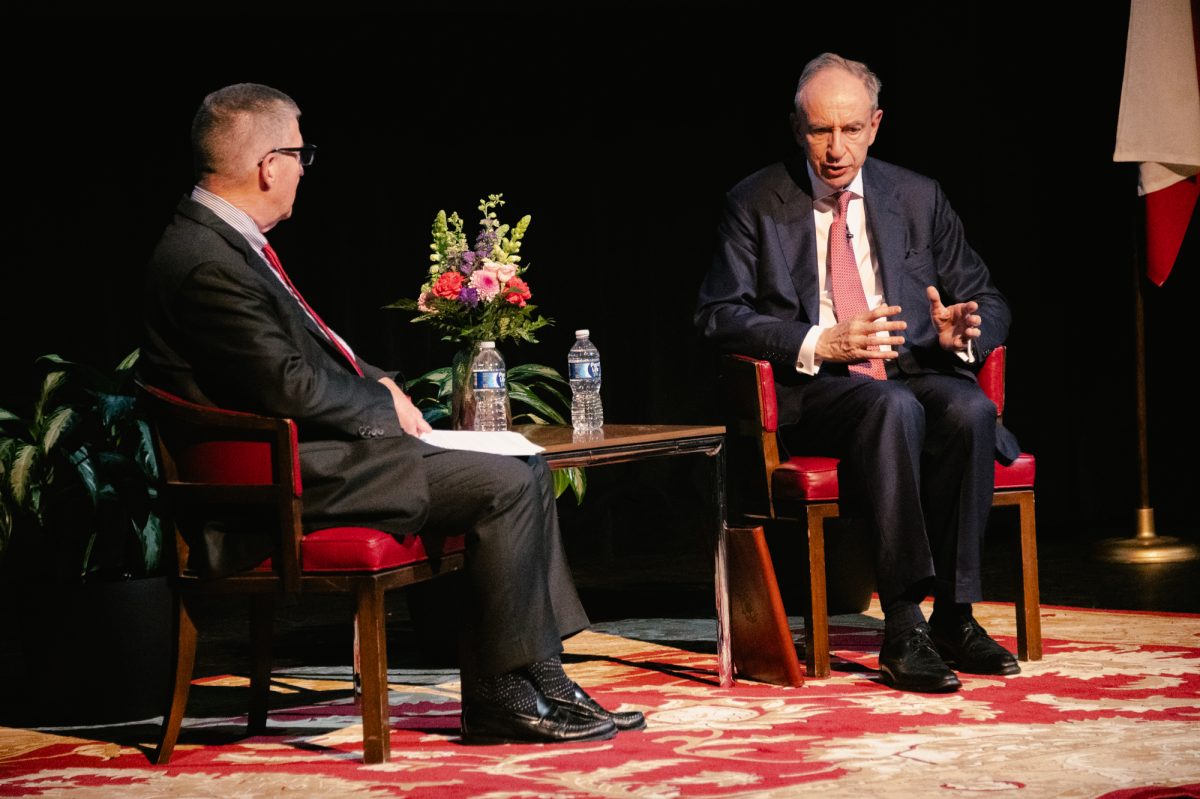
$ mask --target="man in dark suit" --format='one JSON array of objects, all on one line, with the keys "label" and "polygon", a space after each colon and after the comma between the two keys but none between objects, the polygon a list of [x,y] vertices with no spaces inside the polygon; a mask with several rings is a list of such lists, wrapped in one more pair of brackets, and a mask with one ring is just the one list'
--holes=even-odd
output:
[{"label": "man in dark suit", "polygon": [[[981,599],[979,553],[991,501],[994,457],[1009,461],[1018,454],[1015,439],[996,423],[996,408],[979,389],[973,371],[1006,336],[1011,314],[982,260],[965,242],[961,224],[935,181],[866,156],[880,126],[879,81],[863,64],[825,53],[806,65],[797,87],[793,127],[804,156],[766,168],[746,179],[729,193],[716,259],[700,290],[696,323],[702,334],[722,351],[743,353],[773,361],[784,445],[808,453],[840,457],[844,503],[858,506],[874,531],[876,583],[886,617],[880,668],[884,682],[907,691],[954,691],[961,685],[948,663],[967,673],[1010,674],[1019,671],[1015,658],[989,637],[972,616],[971,603]],[[919,605],[931,589],[936,601],[928,624]]]},{"label": "man in dark suit", "polygon": [[[588,626],[562,551],[551,484],[544,462],[433,448],[418,438],[431,428],[392,376],[362,360],[318,317],[289,280],[264,234],[290,215],[301,175],[314,160],[315,146],[304,142],[298,125],[299,110],[288,95],[258,84],[236,84],[208,95],[198,111],[191,131],[199,178],[190,195],[180,203],[150,262],[146,291],[146,341],[141,359],[145,381],[201,404],[293,418],[299,430],[305,531],[349,524],[365,524],[397,534],[419,532],[432,541],[448,533],[467,533],[466,582],[469,592],[464,623],[462,726],[465,740],[558,742],[602,739],[643,724],[641,713],[610,713],[585,694],[561,669],[561,639]],[[246,542],[218,534],[199,544],[203,566],[215,571],[252,565],[262,552],[243,552]]]}]

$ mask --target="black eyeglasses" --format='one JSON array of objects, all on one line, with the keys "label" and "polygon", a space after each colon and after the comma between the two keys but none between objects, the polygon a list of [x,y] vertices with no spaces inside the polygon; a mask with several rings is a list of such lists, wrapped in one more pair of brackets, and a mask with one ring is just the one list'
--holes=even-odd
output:
[{"label": "black eyeglasses", "polygon": [[315,144],[307,144],[297,147],[286,147],[274,148],[267,153],[258,163],[260,167],[267,156],[273,153],[283,153],[295,155],[298,159],[301,166],[311,166],[315,159],[315,153],[317,148]]}]

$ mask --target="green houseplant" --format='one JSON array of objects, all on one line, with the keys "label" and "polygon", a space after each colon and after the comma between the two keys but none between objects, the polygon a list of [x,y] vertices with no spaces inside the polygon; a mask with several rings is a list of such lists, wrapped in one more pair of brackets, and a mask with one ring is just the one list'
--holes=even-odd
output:
[{"label": "green houseplant", "polygon": [[141,416],[134,392],[135,351],[110,372],[48,354],[38,359],[40,381],[28,414],[0,408],[0,604],[23,656],[0,691],[2,723],[25,725],[125,719],[154,714],[165,690],[170,639],[170,589],[160,568],[163,534],[157,513],[156,466],[148,423]]},{"label": "green houseplant", "polygon": [[19,568],[19,577],[66,583],[149,576],[158,572],[163,534],[155,511],[157,473],[149,427],[137,411],[132,371],[138,355],[135,350],[110,373],[48,354],[38,359],[43,375],[30,415],[24,418],[6,409],[0,409],[0,555],[7,569]]}]

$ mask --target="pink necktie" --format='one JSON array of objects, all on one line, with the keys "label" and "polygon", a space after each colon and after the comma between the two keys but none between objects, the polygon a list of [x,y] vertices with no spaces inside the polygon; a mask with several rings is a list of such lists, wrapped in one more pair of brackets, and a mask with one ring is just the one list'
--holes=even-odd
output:
[{"label": "pink necktie", "polygon": [[[869,310],[847,226],[846,217],[851,194],[845,190],[837,194],[838,207],[829,230],[829,262],[831,273],[835,315],[839,321],[844,321]],[[865,361],[847,365],[850,371],[872,377],[879,380],[887,380],[882,360],[870,359]],[[873,346],[869,349],[878,349]]]},{"label": "pink necktie", "polygon": [[284,269],[276,253],[268,243],[263,246],[263,253],[271,267],[282,280],[296,300],[302,305],[327,338],[348,361],[359,376],[364,375],[354,357],[340,340],[307,303],[291,281]]}]

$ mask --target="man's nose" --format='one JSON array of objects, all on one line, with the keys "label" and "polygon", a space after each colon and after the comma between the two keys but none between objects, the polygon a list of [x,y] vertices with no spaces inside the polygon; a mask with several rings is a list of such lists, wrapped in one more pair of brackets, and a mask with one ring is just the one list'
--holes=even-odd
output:
[{"label": "man's nose", "polygon": [[839,129],[835,129],[831,132],[828,152],[830,159],[835,162],[840,160],[846,151],[845,146],[845,141],[842,133]]}]

